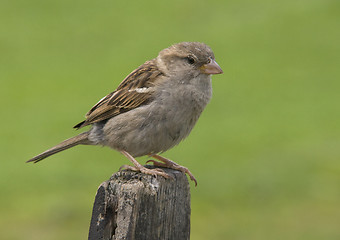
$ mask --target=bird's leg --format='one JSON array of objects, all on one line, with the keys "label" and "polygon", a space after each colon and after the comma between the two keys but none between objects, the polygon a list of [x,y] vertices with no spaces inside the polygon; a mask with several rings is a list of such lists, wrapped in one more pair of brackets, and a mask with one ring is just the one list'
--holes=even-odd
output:
[{"label": "bird's leg", "polygon": [[139,172],[155,176],[159,175],[164,177],[167,178],[171,177],[167,174],[161,169],[155,168],[157,169],[149,169],[140,164],[140,163],[131,156],[128,152],[124,151],[119,151],[125,156],[133,163],[134,167],[133,166],[125,165],[121,166],[119,170],[123,169],[124,168],[130,170]]},{"label": "bird's leg", "polygon": [[150,162],[151,162],[155,165],[154,166],[160,167],[164,167],[181,171],[181,172],[186,173],[188,174],[191,180],[195,182],[195,186],[197,186],[197,181],[193,175],[189,170],[189,169],[176,163],[175,162],[161,156],[156,154],[149,154],[149,156],[154,158],[162,162],[160,162],[153,160],[148,160],[147,163]]}]

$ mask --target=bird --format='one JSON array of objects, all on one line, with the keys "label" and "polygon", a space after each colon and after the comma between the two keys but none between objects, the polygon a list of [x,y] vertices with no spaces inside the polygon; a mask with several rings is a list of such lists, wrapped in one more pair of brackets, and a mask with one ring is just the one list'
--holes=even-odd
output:
[{"label": "bird", "polygon": [[[97,145],[106,146],[118,151],[131,161],[134,166],[124,165],[119,169],[127,169],[156,176],[170,177],[160,167],[175,169],[187,174],[197,186],[197,181],[189,169],[159,155],[175,146],[188,136],[212,96],[212,84],[211,75],[224,73],[217,63],[213,52],[209,46],[200,42],[180,42],[160,51],[157,57],[146,62],[133,71],[118,85],[117,89],[105,96],[89,110],[85,116],[85,120],[74,126],[75,130],[90,125],[90,129],[66,140],[34,157],[27,161],[36,163],[52,155],[78,145]],[[139,163],[135,158],[141,156],[148,156],[157,160],[148,160],[157,168],[148,168]]]}]

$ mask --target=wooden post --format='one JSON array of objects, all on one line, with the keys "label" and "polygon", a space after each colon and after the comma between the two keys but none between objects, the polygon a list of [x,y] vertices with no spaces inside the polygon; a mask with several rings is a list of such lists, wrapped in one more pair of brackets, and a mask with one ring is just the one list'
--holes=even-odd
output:
[{"label": "wooden post", "polygon": [[115,173],[108,181],[104,182],[99,186],[95,199],[89,233],[89,240],[149,240],[186,240],[190,239],[190,187],[186,175],[181,172],[175,170],[163,168],[166,173],[173,177],[173,179],[166,179],[160,176],[155,177],[153,176],[126,170]]}]

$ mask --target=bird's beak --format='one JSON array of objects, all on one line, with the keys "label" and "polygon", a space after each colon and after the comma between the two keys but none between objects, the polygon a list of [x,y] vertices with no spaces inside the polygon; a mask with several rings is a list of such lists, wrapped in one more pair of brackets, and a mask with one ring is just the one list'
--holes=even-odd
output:
[{"label": "bird's beak", "polygon": [[210,63],[204,64],[204,65],[200,67],[201,72],[205,74],[222,74],[223,72],[223,71],[220,67],[215,60],[211,59]]}]

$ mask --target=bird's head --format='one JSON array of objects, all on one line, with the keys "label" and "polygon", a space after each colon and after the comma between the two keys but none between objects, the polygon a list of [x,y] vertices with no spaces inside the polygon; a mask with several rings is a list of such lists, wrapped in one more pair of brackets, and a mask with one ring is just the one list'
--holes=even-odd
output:
[{"label": "bird's head", "polygon": [[209,75],[216,74],[220,74],[224,72],[222,70],[215,60],[215,56],[210,47],[203,43],[197,42],[180,42],[182,43],[175,44],[161,51],[157,57],[157,61],[159,66],[165,73],[176,74],[183,76],[195,77],[201,74]]}]

